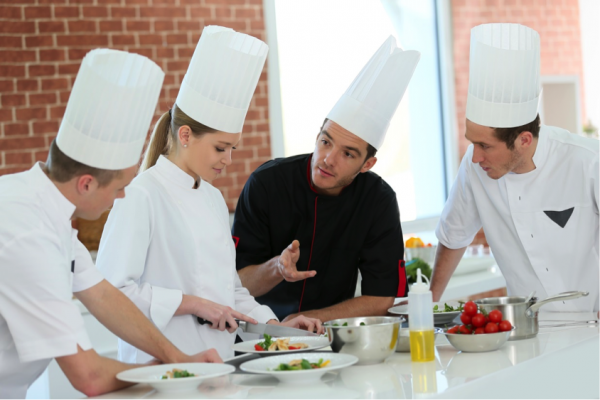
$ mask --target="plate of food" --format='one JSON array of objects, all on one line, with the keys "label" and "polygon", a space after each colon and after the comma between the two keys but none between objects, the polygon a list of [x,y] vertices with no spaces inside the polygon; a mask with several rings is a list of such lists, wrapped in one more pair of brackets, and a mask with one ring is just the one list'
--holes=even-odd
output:
[{"label": "plate of food", "polygon": [[332,371],[350,366],[358,362],[358,357],[349,354],[325,352],[327,353],[312,352],[301,354],[285,354],[261,358],[245,362],[239,367],[242,371],[259,374],[265,374],[273,376],[282,382],[288,383],[301,384],[318,381],[327,372]]},{"label": "plate of food", "polygon": [[[463,302],[453,301],[448,301],[442,302],[433,303],[433,307],[432,311],[434,316],[434,324],[439,325],[450,324],[462,311]],[[408,304],[402,304],[388,309],[389,313],[408,317]]]},{"label": "plate of food", "polygon": [[280,338],[274,338],[265,333],[262,340],[256,340],[246,341],[234,344],[233,349],[238,352],[253,353],[263,356],[280,354],[284,353],[294,353],[310,351],[321,349],[330,345],[330,341],[328,337],[322,336],[311,336]]},{"label": "plate of food", "polygon": [[229,374],[235,371],[235,367],[226,364],[206,363],[183,363],[179,364],[164,364],[153,366],[130,369],[116,374],[117,379],[128,382],[137,383],[146,383],[150,385],[159,392],[181,392],[194,390],[206,379]]}]

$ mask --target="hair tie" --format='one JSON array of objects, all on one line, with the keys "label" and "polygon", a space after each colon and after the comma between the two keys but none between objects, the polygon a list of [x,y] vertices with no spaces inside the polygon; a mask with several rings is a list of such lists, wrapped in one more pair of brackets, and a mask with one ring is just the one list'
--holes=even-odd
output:
[{"label": "hair tie", "polygon": [[169,112],[170,119],[172,119],[172,109],[169,109],[168,113]]}]

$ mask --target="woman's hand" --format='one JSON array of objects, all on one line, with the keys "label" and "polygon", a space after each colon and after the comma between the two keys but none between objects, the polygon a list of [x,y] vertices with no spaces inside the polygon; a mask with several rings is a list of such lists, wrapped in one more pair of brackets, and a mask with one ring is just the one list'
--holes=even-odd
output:
[{"label": "woman's hand", "polygon": [[191,356],[187,356],[189,359],[182,362],[188,362],[211,363],[223,363],[223,361],[216,350],[213,348],[205,351]]},{"label": "woman's hand", "polygon": [[284,322],[278,322],[274,320],[271,320],[267,323],[271,324],[275,324],[294,328],[306,330],[310,332],[315,332],[315,330],[317,334],[324,334],[324,328],[322,327],[322,323],[319,319],[311,318],[306,317],[302,315],[299,315],[292,318],[284,320]]},{"label": "woman's hand", "polygon": [[192,314],[211,322],[212,325],[208,324],[211,329],[216,329],[222,331],[226,330],[231,333],[235,332],[238,327],[235,319],[245,321],[253,324],[257,324],[256,320],[231,308],[231,307],[222,305],[200,297],[188,295],[183,295],[183,300],[175,315]]}]

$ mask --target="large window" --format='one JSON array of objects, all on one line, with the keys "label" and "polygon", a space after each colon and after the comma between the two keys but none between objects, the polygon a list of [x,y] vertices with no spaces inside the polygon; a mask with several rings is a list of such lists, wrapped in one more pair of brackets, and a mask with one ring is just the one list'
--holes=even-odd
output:
[{"label": "large window", "polygon": [[280,157],[312,152],[316,137],[325,117],[367,61],[389,35],[393,35],[402,48],[421,51],[421,59],[406,93],[392,121],[384,143],[377,155],[378,159],[374,171],[383,177],[397,192],[402,222],[420,220],[440,216],[447,194],[446,159],[444,140],[435,0],[414,1],[396,0],[375,1],[371,0],[266,0],[265,7],[268,40],[271,47],[269,67],[270,106],[273,156]]}]

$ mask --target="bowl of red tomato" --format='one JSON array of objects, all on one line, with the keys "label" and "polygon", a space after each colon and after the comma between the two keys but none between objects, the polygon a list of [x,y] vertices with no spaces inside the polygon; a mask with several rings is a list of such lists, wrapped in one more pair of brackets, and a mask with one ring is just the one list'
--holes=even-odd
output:
[{"label": "bowl of red tomato", "polygon": [[506,343],[514,327],[508,320],[504,320],[502,313],[498,310],[493,310],[488,313],[484,310],[479,308],[474,302],[470,301],[464,305],[460,318],[462,324],[445,329],[443,332],[452,346],[461,351],[466,352],[484,352],[497,350]]}]

